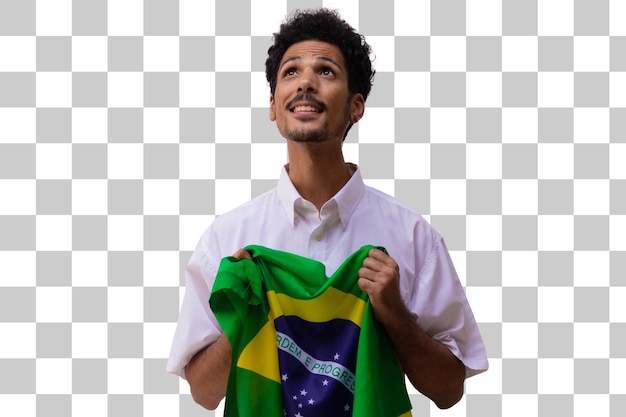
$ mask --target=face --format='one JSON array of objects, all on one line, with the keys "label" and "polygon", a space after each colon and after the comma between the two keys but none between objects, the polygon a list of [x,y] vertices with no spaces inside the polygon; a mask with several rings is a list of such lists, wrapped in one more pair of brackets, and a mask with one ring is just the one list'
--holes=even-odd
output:
[{"label": "face", "polygon": [[276,122],[280,133],[289,140],[300,142],[322,142],[335,139],[342,140],[349,124],[355,123],[362,117],[364,109],[364,100],[361,94],[351,94],[348,88],[348,75],[343,55],[337,46],[320,41],[310,40],[291,45],[286,51],[279,66],[275,93],[270,99],[270,119]]}]

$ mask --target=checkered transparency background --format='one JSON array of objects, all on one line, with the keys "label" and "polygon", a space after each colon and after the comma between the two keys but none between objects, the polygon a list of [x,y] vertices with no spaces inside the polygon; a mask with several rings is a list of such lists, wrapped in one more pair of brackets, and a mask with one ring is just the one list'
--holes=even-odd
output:
[{"label": "checkered transparency background", "polygon": [[445,236],[487,345],[491,370],[467,381],[465,398],[451,410],[442,413],[412,390],[415,416],[626,416],[626,2],[622,0],[398,0],[394,1],[109,0],[0,0],[0,416],[211,416],[192,402],[186,382],[163,372],[185,287],[181,272],[201,233],[216,216],[272,187],[287,156],[284,142],[268,119],[268,89],[262,68],[271,36],[289,10],[325,5],[336,9],[366,37],[375,50],[376,82],[363,120],[354,128],[344,146],[346,159],[360,164],[367,182],[414,206]]}]

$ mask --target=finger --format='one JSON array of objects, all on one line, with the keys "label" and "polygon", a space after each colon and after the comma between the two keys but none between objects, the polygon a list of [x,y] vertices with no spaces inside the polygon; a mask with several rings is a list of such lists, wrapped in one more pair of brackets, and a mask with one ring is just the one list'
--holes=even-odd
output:
[{"label": "finger", "polygon": [[376,248],[372,248],[368,253],[368,256],[382,261],[384,259],[389,257],[386,253],[381,250]]},{"label": "finger", "polygon": [[393,269],[398,269],[398,265],[396,261],[389,255],[381,250],[377,249],[373,249],[368,253],[369,257],[375,259],[379,261],[383,264]]},{"label": "finger", "polygon": [[376,272],[379,273],[381,272],[390,274],[398,271],[398,267],[396,263],[392,258],[388,257],[383,260],[381,260],[371,257],[367,257],[363,263],[363,267],[367,268]]},{"label": "finger", "polygon": [[377,260],[389,266],[394,267],[397,265],[394,259],[386,253],[381,250],[375,248],[370,250],[368,254],[369,257]]},{"label": "finger", "polygon": [[360,278],[372,281],[375,277],[377,272],[373,270],[364,266],[365,267],[360,268],[358,274],[359,278]]},{"label": "finger", "polygon": [[385,264],[378,260],[373,258],[368,258],[363,259],[363,277],[368,278],[371,276],[375,275],[379,272],[383,271],[385,267]]},{"label": "finger", "polygon": [[238,249],[233,256],[234,257],[238,259],[252,259],[250,255],[247,251],[243,249]]},{"label": "finger", "polygon": [[362,291],[366,293],[371,296],[375,283],[372,281],[366,278],[361,277],[358,281],[358,285]]}]

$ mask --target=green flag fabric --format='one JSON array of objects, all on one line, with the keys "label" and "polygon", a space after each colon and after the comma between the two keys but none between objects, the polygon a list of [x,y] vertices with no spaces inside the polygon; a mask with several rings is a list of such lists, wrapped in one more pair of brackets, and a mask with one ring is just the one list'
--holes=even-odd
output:
[{"label": "green flag fabric", "polygon": [[232,346],[232,361],[226,396],[225,417],[306,417],[321,416],[400,417],[411,416],[411,406],[406,389],[404,374],[383,326],[374,317],[368,297],[358,286],[358,271],[372,246],[364,246],[349,257],[329,279],[326,274],[324,265],[314,260],[252,244],[245,248],[253,259],[224,258],[221,262],[209,302],[216,317]]}]

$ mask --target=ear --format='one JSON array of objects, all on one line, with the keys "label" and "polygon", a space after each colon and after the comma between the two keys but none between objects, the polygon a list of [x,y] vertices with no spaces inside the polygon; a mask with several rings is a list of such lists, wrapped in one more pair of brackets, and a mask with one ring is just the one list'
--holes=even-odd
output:
[{"label": "ear", "polygon": [[270,100],[269,117],[270,121],[274,122],[276,120],[275,103],[274,96],[272,95],[270,95]]},{"label": "ear", "polygon": [[363,117],[365,109],[365,101],[361,93],[355,93],[351,99],[350,123],[355,124]]}]

